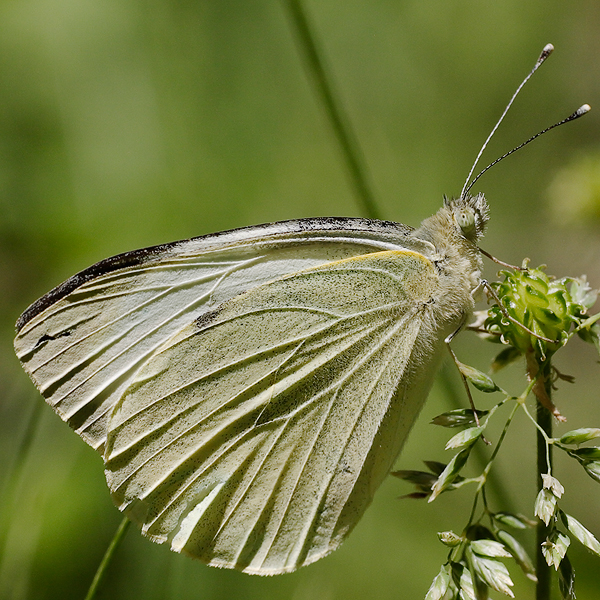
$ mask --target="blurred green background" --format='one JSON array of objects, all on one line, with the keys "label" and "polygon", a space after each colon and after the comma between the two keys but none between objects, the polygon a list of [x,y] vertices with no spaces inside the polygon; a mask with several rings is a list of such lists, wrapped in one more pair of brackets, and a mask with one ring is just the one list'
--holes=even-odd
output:
[{"label": "blurred green background", "polygon": [[[320,215],[361,214],[327,119],[307,77],[286,12],[280,0],[3,0],[0,4],[0,550],[0,598],[17,599],[82,598],[122,515],[111,505],[99,457],[44,405],[29,439],[29,421],[43,402],[12,353],[13,323],[28,304],[72,274],[105,257],[139,247],[262,222]],[[595,0],[505,0],[501,2],[392,0],[354,1],[311,0],[306,3],[366,159],[382,215],[415,226],[439,207],[444,193],[457,196],[478,149],[516,87],[548,41],[558,49],[525,90],[491,144],[480,166],[587,102],[600,108],[600,4]],[[471,489],[445,495],[431,505],[397,498],[411,489],[390,477],[344,547],[329,557],[292,575],[263,578],[209,568],[143,539],[132,527],[120,549],[99,598],[190,599],[421,599],[446,556],[435,531],[462,528],[470,510]],[[592,285],[600,288],[600,111],[553,132],[486,174],[473,191],[485,191],[493,214],[484,248],[501,259],[518,263],[526,256],[558,276],[587,273]],[[573,427],[600,424],[598,397],[599,368],[593,347],[575,341],[558,366],[578,379],[574,387],[561,382],[555,399]],[[503,487],[515,507],[531,516],[535,494],[534,437],[530,426],[521,419],[507,437],[511,445],[498,464]],[[420,468],[422,459],[449,460],[442,447],[448,434],[426,423],[448,407],[437,385],[398,463],[399,468]],[[581,471],[559,461],[556,473],[567,489],[563,507],[600,535],[600,488]],[[574,544],[572,554],[580,598],[597,598],[599,562]],[[465,332],[454,346],[461,359],[485,370],[494,350]],[[511,392],[519,393],[524,385],[522,369],[513,367],[499,379]],[[512,566],[518,598],[533,598],[533,586]],[[492,279],[497,268],[488,262],[486,275]],[[493,400],[480,395],[475,399],[484,407]],[[519,537],[531,549],[531,538]]]}]

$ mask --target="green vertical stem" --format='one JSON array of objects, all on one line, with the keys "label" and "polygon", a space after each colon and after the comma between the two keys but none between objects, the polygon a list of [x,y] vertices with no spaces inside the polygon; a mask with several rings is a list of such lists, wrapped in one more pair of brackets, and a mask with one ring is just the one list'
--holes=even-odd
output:
[{"label": "green vertical stem", "polygon": [[125,517],[121,522],[111,541],[99,566],[84,600],[93,600],[95,597],[100,585],[102,582],[110,564],[115,552],[122,541],[127,530],[131,522]]},{"label": "green vertical stem", "polygon": [[329,74],[313,28],[300,0],[283,0],[296,33],[296,37],[307,68],[326,112],[341,149],[349,174],[352,186],[361,205],[361,212],[369,218],[380,218],[376,203],[372,192],[360,147],[336,93],[332,80]]},{"label": "green vertical stem", "polygon": [[0,504],[2,511],[0,518],[0,573],[4,563],[6,547],[6,538],[9,532],[11,514],[17,507],[18,495],[22,481],[28,475],[23,471],[36,437],[43,412],[44,403],[41,397],[35,404],[29,417],[23,437],[15,454],[13,464],[8,466],[8,472],[3,487],[0,491]]},{"label": "green vertical stem", "polygon": [[[536,529],[536,574],[537,578],[536,593],[536,600],[551,600],[551,571],[541,551],[542,545],[548,537],[549,529],[543,521],[539,520]],[[552,468],[552,445],[548,449],[542,432],[537,431],[537,487],[539,492],[543,486],[542,475],[548,472],[548,467]],[[552,437],[552,415],[548,409],[544,407],[538,399],[537,404],[537,423],[548,437]],[[550,376],[545,376],[544,385],[547,396],[551,399],[552,388]],[[549,359],[543,368],[547,375],[550,371]],[[550,465],[547,464],[547,452],[550,459]]]}]

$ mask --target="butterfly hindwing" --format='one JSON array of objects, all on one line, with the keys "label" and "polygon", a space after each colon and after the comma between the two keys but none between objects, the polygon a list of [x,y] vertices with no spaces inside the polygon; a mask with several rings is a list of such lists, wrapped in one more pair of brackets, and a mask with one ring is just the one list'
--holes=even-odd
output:
[{"label": "butterfly hindwing", "polygon": [[[413,350],[421,341],[423,319],[437,279],[432,262],[414,251],[385,251],[328,263],[296,272],[236,296],[182,328],[146,361],[121,397],[110,418],[106,458],[107,478],[116,504],[141,525],[145,535],[213,565],[266,574],[290,571],[333,551],[355,525],[393,463],[425,396],[410,399],[406,373],[414,361]],[[413,375],[410,386],[418,385]]]},{"label": "butterfly hindwing", "polygon": [[146,359],[168,339],[188,323],[226,300],[255,286],[288,273],[330,261],[376,251],[403,247],[411,229],[401,226],[357,219],[318,219],[286,222],[238,230],[133,252],[108,259],[75,276],[33,304],[19,319],[15,348],[24,367],[52,407],[93,447],[102,452],[106,436],[107,421],[113,407]]}]

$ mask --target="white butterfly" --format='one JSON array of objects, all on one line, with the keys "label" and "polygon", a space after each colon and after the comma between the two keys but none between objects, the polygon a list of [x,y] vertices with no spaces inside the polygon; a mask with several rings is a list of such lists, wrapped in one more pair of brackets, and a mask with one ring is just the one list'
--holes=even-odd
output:
[{"label": "white butterfly", "polygon": [[481,281],[481,259],[476,245],[487,222],[487,205],[482,195],[449,201],[417,230],[391,222],[338,218],[306,219],[246,228],[135,251],[104,260],[66,281],[28,308],[17,323],[16,351],[25,369],[53,409],[104,457],[107,480],[115,503],[153,540],[213,565],[262,574],[284,573],[315,561],[337,548],[359,520],[395,460],[426,397],[445,338],[458,328],[473,308],[473,294]]}]

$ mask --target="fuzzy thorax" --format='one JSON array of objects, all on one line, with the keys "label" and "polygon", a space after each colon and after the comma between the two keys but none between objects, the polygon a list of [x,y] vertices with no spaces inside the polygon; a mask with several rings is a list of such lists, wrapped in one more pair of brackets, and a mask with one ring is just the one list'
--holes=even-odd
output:
[{"label": "fuzzy thorax", "polygon": [[429,257],[435,265],[438,272],[439,280],[438,292],[433,299],[432,309],[436,322],[452,325],[460,322],[472,311],[474,304],[474,291],[480,286],[482,265],[481,255],[477,247],[478,240],[483,236],[488,218],[488,206],[483,194],[471,197],[444,200],[444,204],[437,213],[425,220],[413,235],[432,244],[436,251]]}]

